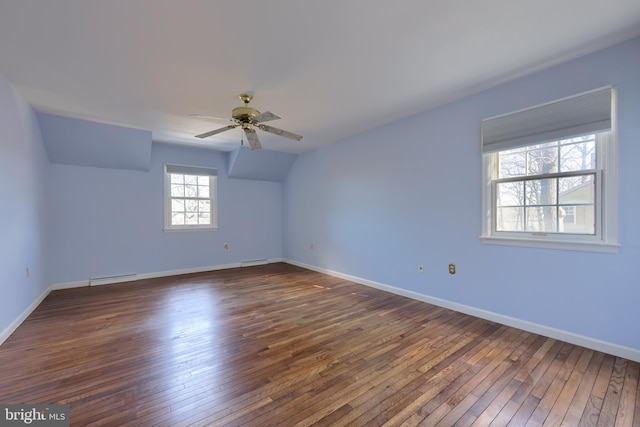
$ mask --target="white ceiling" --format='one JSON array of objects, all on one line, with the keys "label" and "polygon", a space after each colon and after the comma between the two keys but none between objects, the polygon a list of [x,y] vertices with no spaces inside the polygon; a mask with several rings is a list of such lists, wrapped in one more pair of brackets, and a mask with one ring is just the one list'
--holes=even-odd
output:
[{"label": "white ceiling", "polygon": [[253,106],[261,111],[268,110],[284,118],[269,124],[304,135],[302,143],[260,133],[265,149],[296,153],[318,148],[515,78],[640,35],[640,0],[331,0],[217,0],[0,0],[0,72],[11,82],[37,111],[149,130],[155,141],[204,145],[227,151],[238,147],[241,132],[237,129],[201,141],[192,136],[227,124],[189,117],[194,113],[228,118],[232,108],[241,104],[237,97],[242,91],[254,94]]}]

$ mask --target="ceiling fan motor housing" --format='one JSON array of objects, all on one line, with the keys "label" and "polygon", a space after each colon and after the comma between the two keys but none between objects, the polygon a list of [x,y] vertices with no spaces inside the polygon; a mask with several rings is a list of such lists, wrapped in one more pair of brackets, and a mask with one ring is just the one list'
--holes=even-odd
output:
[{"label": "ceiling fan motor housing", "polygon": [[244,123],[250,122],[253,117],[254,117],[261,113],[256,109],[245,105],[246,106],[237,107],[232,110],[232,115],[233,119],[239,122]]}]

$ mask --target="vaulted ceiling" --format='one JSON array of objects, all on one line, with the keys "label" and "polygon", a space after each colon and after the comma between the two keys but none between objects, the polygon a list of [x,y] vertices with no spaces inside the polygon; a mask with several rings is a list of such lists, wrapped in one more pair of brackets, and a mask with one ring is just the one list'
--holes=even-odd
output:
[{"label": "vaulted ceiling", "polygon": [[224,121],[189,117],[198,114],[229,118],[233,108],[242,104],[236,97],[244,91],[254,95],[252,106],[261,111],[269,110],[283,118],[270,124],[305,136],[301,143],[263,133],[259,134],[265,149],[295,153],[314,149],[576,57],[640,35],[640,2],[636,0],[489,0],[483,1],[441,0],[346,0],[342,1],[258,0],[129,0],[125,1],[47,0],[0,0],[0,71],[39,112],[152,131],[154,141],[205,146],[229,152],[241,142],[239,128],[202,140],[192,136],[228,124]]}]

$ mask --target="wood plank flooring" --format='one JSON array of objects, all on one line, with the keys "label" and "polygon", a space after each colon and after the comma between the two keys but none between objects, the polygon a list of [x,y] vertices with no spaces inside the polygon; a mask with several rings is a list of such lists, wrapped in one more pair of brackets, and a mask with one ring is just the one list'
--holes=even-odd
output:
[{"label": "wood plank flooring", "polygon": [[0,348],[0,403],[70,403],[71,425],[148,426],[607,426],[640,426],[640,367],[638,363],[511,328],[285,264],[270,265],[52,292]]}]

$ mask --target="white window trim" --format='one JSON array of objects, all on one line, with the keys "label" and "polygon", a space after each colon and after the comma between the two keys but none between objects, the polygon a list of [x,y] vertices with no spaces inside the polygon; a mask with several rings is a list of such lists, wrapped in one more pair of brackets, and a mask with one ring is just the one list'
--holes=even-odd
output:
[{"label": "white window trim", "polygon": [[[164,224],[163,231],[168,233],[179,232],[191,232],[214,231],[218,231],[218,223],[217,206],[218,202],[217,191],[217,170],[213,168],[207,168],[182,165],[165,164],[163,169],[164,177]],[[192,225],[171,225],[170,221],[171,215],[171,190],[170,173],[167,172],[167,167],[176,167],[180,169],[187,175],[191,170],[194,175],[208,175],[210,180],[209,184],[209,188],[211,203],[211,225],[205,225],[198,224]],[[207,171],[210,173],[202,173]]]},{"label": "white window trim", "polygon": [[601,143],[596,144],[599,163],[601,191],[595,195],[602,198],[601,203],[597,203],[597,207],[600,218],[596,228],[600,227],[598,237],[590,236],[555,234],[539,235],[535,233],[496,233],[493,228],[493,174],[496,169],[497,153],[482,153],[482,233],[480,237],[483,244],[579,251],[607,253],[617,253],[620,245],[617,240],[618,232],[617,220],[618,190],[617,179],[618,173],[617,166],[616,103],[612,102],[612,130],[606,134],[606,140]]}]

